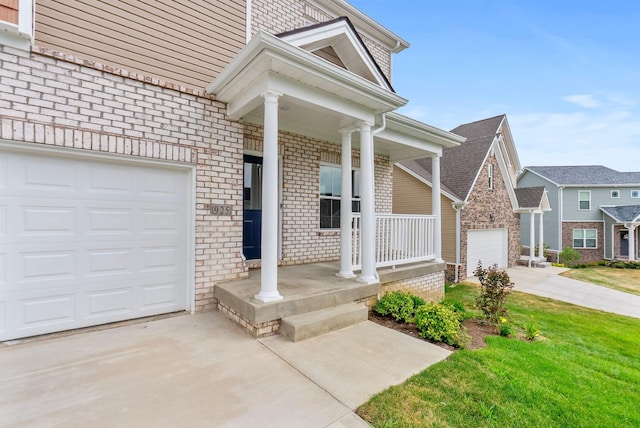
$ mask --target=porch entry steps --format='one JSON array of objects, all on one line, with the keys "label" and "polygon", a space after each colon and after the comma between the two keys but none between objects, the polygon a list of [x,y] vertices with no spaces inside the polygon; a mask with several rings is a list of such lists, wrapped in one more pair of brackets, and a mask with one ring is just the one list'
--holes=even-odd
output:
[{"label": "porch entry steps", "polygon": [[280,334],[294,342],[296,342],[314,337],[360,323],[368,319],[368,309],[366,305],[362,303],[349,303],[341,305],[293,316],[282,318],[280,329]]}]

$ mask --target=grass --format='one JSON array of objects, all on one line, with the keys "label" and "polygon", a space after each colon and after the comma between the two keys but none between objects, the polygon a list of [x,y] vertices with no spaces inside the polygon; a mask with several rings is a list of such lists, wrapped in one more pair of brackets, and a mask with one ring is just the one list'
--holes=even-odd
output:
[{"label": "grass", "polygon": [[[488,337],[488,348],[473,351],[465,350],[455,352],[448,359],[429,368],[400,385],[380,393],[358,409],[358,413],[375,427],[592,427],[598,426],[615,427],[640,426],[640,408],[637,404],[640,393],[640,320],[595,311],[552,300],[514,292],[509,297],[510,319],[520,329],[532,320],[539,326],[542,337],[533,342],[497,337]],[[447,298],[459,301],[471,309],[477,292],[477,286],[463,284],[446,290]]]},{"label": "grass", "polygon": [[598,267],[592,267],[568,270],[560,275],[571,278],[630,293],[640,295],[640,269],[620,269],[609,267],[596,266]]}]

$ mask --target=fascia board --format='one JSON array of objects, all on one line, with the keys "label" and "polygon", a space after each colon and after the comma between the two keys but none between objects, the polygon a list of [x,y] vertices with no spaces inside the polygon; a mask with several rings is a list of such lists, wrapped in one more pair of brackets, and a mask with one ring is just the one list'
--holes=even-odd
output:
[{"label": "fascia board", "polygon": [[[416,173],[410,169],[399,163],[394,163],[394,165],[403,171],[430,187],[433,188],[432,184],[433,183]],[[460,204],[464,204],[464,202],[455,196],[441,188],[441,194],[450,199],[453,203]]]},{"label": "fascia board", "polygon": [[409,134],[425,140],[431,141],[444,147],[454,147],[467,140],[466,138],[458,135],[438,128],[394,112],[386,113],[387,128],[394,129],[405,134]]},{"label": "fascia board", "polygon": [[514,183],[512,183],[508,168],[505,160],[498,140],[497,139],[491,144],[497,146],[497,150],[495,150],[496,156],[501,173],[503,181],[505,182],[509,198],[512,204],[512,208],[515,210],[519,208],[517,197],[515,191]]},{"label": "fascia board", "polygon": [[[228,88],[234,83],[240,87],[246,86],[247,82],[238,81],[238,77],[250,66],[252,62],[259,61],[261,56],[268,56],[273,60],[278,60],[285,64],[303,71],[311,77],[318,77],[335,85],[357,93],[386,105],[382,106],[380,113],[393,110],[406,104],[408,100],[367,80],[348,71],[344,70],[313,54],[290,44],[264,32],[258,32],[250,42],[223,71],[220,75],[207,86],[206,91],[215,94],[220,101],[228,102],[233,91],[222,92],[224,88]],[[219,98],[220,92],[225,95]]]},{"label": "fascia board", "polygon": [[487,161],[489,156],[492,151],[497,140],[496,136],[494,139],[486,153],[480,165],[480,167],[476,172],[474,179],[466,195],[465,196],[464,202],[468,202],[468,200],[479,178],[480,173]]}]

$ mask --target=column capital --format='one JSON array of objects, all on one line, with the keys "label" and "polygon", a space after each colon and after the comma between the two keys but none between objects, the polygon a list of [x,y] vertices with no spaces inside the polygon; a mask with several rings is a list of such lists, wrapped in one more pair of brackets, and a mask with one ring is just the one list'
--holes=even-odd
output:
[{"label": "column capital", "polygon": [[283,94],[277,92],[272,90],[268,90],[261,94],[261,95],[265,100],[266,101],[277,101]]},{"label": "column capital", "polygon": [[338,129],[338,133],[339,133],[342,135],[348,135],[359,130],[359,126],[352,124]]}]

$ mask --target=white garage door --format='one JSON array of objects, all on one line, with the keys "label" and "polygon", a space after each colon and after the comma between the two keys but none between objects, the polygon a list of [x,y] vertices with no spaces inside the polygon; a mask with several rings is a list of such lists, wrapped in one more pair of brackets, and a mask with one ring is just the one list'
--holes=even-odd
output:
[{"label": "white garage door", "polygon": [[486,230],[472,230],[468,231],[467,246],[467,276],[472,276],[480,260],[483,267],[486,268],[496,263],[500,269],[508,266],[508,233],[507,229],[488,229]]},{"label": "white garage door", "polygon": [[187,307],[189,179],[185,169],[171,169],[130,162],[121,163],[94,157],[63,157],[47,152],[27,153],[0,149],[0,340],[4,340],[182,310]]}]

